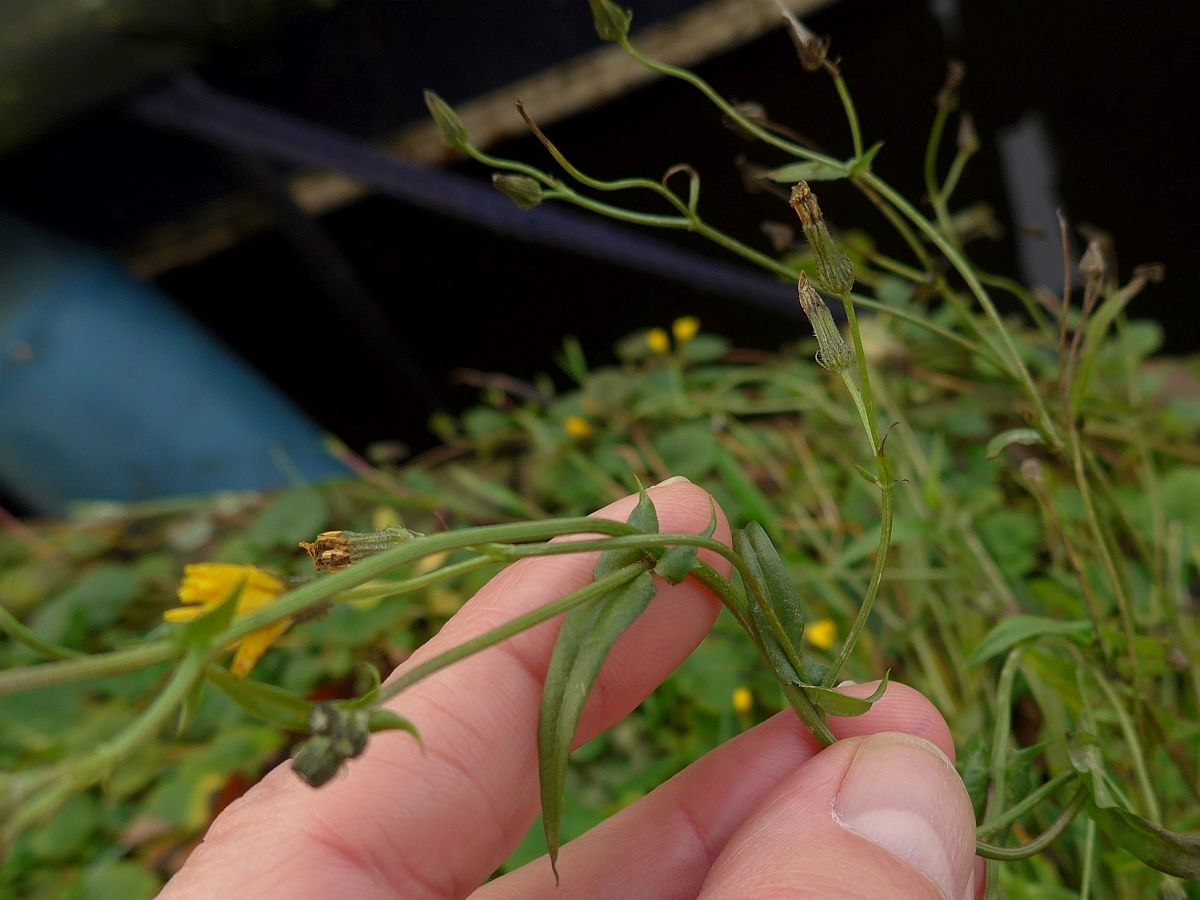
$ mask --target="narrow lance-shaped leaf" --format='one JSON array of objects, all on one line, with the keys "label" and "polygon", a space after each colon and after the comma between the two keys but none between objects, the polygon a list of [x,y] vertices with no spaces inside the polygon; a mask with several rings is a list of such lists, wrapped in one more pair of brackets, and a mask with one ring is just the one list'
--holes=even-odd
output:
[{"label": "narrow lance-shaped leaf", "polygon": [[[556,865],[562,816],[562,798],[569,752],[584,705],[605,658],[618,637],[645,609],[654,593],[653,580],[648,572],[644,572],[633,581],[586,605],[574,609],[566,614],[549,663],[539,714],[538,733],[539,773],[544,830],[551,863],[557,884],[558,874]],[[594,570],[594,577],[598,579],[642,560],[646,554],[636,548],[603,552]],[[658,514],[647,493],[642,489],[637,504],[626,522],[644,533],[658,533]]]},{"label": "narrow lance-shaped leaf", "polygon": [[1088,644],[1094,637],[1094,629],[1088,621],[1060,621],[1038,616],[1019,615],[1006,618],[992,628],[969,658],[969,665],[977,665],[1002,654],[1021,643],[1044,637],[1060,637],[1082,644]]},{"label": "narrow lance-shaped leaf", "polygon": [[1090,792],[1089,815],[1114,844],[1128,851],[1148,865],[1167,874],[1186,879],[1200,879],[1200,835],[1186,835],[1172,832],[1143,818],[1122,806],[1106,781],[1098,740],[1093,734],[1080,733],[1072,736],[1069,748],[1071,763]]},{"label": "narrow lance-shaped leaf", "polygon": [[[734,534],[734,546],[759,584],[762,594],[782,626],[784,643],[778,647],[797,676],[794,680],[804,671],[799,648],[804,629],[804,617],[799,597],[792,584],[785,565],[764,529],[754,521]],[[778,644],[780,638],[770,626],[770,622],[760,609],[756,614],[756,620],[763,632],[764,641],[769,634]],[[755,593],[751,593],[752,609],[758,605]]]},{"label": "narrow lance-shaped leaf", "polygon": [[843,717],[853,717],[865,714],[884,694],[888,686],[890,675],[890,670],[884,676],[876,690],[866,698],[852,697],[833,689],[807,685],[802,685],[804,692],[813,706],[831,715]]},{"label": "narrow lance-shaped leaf", "polygon": [[265,722],[289,731],[302,732],[307,730],[312,708],[311,703],[283,688],[257,681],[239,678],[220,666],[210,666],[207,671],[208,680],[247,713]]},{"label": "narrow lance-shaped leaf", "polygon": [[650,572],[643,572],[627,585],[588,605],[571,611],[566,617],[549,666],[540,710],[538,728],[539,770],[544,832],[556,883],[559,877],[556,865],[562,816],[562,799],[569,754],[584,705],[606,657],[617,639],[647,607],[656,590]]}]

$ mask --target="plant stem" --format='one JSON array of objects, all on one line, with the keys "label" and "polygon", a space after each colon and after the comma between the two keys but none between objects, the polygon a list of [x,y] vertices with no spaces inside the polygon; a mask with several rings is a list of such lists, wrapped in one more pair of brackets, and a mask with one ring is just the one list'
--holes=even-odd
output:
[{"label": "plant stem", "polygon": [[890,544],[893,522],[893,505],[894,483],[890,466],[879,433],[867,362],[852,296],[847,292],[841,296],[852,338],[859,374],[859,386],[855,384],[848,371],[843,371],[841,375],[860,413],[865,431],[870,442],[876,467],[876,475],[881,494],[881,517],[879,541],[872,574],[855,619],[836,657],[822,682],[824,687],[832,687],[836,682],[870,616],[882,579]]},{"label": "plant stem", "polygon": [[101,781],[140,747],[157,735],[203,675],[208,660],[205,653],[193,652],[185,655],[166,686],[134,722],[111,740],[93,749],[83,756],[73,757],[57,765],[58,775],[51,788],[33,798],[17,810],[8,826],[13,834],[18,834],[51,814],[73,795]]},{"label": "plant stem", "polygon": [[[1006,798],[1006,760],[1010,736],[1012,695],[1015,678],[1023,653],[1023,648],[1019,646],[1009,652],[998,678],[994,708],[994,722],[989,767],[991,790],[987,800],[982,826],[987,827],[998,813]],[[994,862],[990,860],[987,865],[987,898],[996,896],[998,872]]]},{"label": "plant stem", "polygon": [[825,67],[830,73],[844,110],[851,135],[854,157],[857,159],[863,155],[863,144],[858,116],[854,102],[839,68],[827,61]]},{"label": "plant stem", "polygon": [[1015,368],[1015,372],[1033,405],[1038,427],[1051,450],[1056,453],[1062,448],[1062,442],[1028,370],[999,314],[972,267],[953,244],[900,194],[872,172],[858,172],[853,177],[874,189],[915,225],[943,253],[963,279],[998,332]]},{"label": "plant stem", "polygon": [[77,658],[84,655],[79,651],[57,645],[45,640],[33,630],[27,627],[22,623],[2,605],[0,605],[0,632],[5,632],[15,641],[19,642],[45,657],[62,660]]},{"label": "plant stem", "polygon": [[640,561],[617,570],[559,599],[529,612],[419,664],[383,686],[376,701],[381,704],[418,682],[444,668],[583,604],[600,598],[612,590],[631,581],[650,567],[649,561]]},{"label": "plant stem", "polygon": [[174,658],[182,651],[173,641],[161,640],[129,648],[96,655],[78,657],[32,666],[0,671],[0,696],[23,692],[73,682],[122,674],[138,670]]},{"label": "plant stem", "polygon": [[924,179],[927,197],[934,210],[939,228],[949,241],[953,241],[953,231],[944,196],[940,189],[936,171],[937,158],[945,126],[951,111],[949,104],[939,103],[926,145],[923,163]]},{"label": "plant stem", "polygon": [[[976,840],[976,854],[991,861],[1017,861],[1028,858],[1043,851],[1062,835],[1086,802],[1087,794],[1086,788],[1081,786],[1059,816],[1044,833],[1020,847],[1012,848],[1003,847]],[[989,871],[989,891],[991,887],[991,875]],[[993,868],[990,861],[989,869]]]},{"label": "plant stem", "polygon": [[1077,779],[1077,774],[1073,771],[1065,771],[1053,777],[1013,806],[984,825],[980,825],[976,830],[976,838],[985,838],[1019,819],[1059,789],[1062,785]]}]

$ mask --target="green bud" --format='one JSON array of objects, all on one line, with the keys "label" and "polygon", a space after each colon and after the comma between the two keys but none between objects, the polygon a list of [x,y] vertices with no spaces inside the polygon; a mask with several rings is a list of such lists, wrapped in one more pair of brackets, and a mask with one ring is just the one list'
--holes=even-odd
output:
[{"label": "green bud", "polygon": [[544,194],[542,186],[539,182],[528,176],[497,173],[493,173],[492,178],[493,185],[515,203],[520,209],[525,210],[533,209],[542,203]]},{"label": "green bud", "polygon": [[798,282],[798,295],[802,309],[812,326],[818,345],[816,360],[822,367],[832,372],[840,373],[848,369],[854,361],[854,353],[845,340],[833,319],[830,311],[818,292],[811,286],[805,273],[801,272]]},{"label": "green bud", "polygon": [[632,11],[628,9],[623,9],[609,0],[589,0],[597,33],[602,40],[609,41],[615,41],[627,37],[629,33],[632,19]]},{"label": "green bud", "polygon": [[815,195],[805,181],[799,181],[792,190],[789,202],[799,217],[802,229],[816,259],[817,265],[816,279],[820,288],[828,293],[839,296],[849,292],[854,284],[854,268],[850,260],[837,249],[829,233]]},{"label": "green bud", "polygon": [[310,787],[320,787],[332,779],[340,769],[343,759],[333,748],[331,740],[324,736],[314,736],[300,744],[292,757],[292,768],[299,778]]},{"label": "green bud", "polygon": [[465,149],[469,141],[467,132],[461,120],[452,107],[433,91],[426,89],[424,95],[426,105],[441,133],[443,140],[449,148]]},{"label": "green bud", "polygon": [[956,141],[958,152],[968,156],[975,154],[980,148],[980,140],[974,126],[972,117],[964,112],[960,117]]}]

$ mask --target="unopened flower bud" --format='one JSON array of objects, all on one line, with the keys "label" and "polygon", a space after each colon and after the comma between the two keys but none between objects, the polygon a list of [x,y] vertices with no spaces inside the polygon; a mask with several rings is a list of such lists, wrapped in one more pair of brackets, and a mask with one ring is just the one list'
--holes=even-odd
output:
[{"label": "unopened flower bud", "polygon": [[628,36],[633,15],[631,10],[623,9],[609,0],[589,0],[596,30],[599,37],[606,41],[615,41]]},{"label": "unopened flower bud", "polygon": [[492,178],[493,185],[515,203],[520,209],[525,210],[533,209],[542,203],[544,195],[542,185],[530,176],[493,173]]},{"label": "unopened flower bud", "polygon": [[854,268],[849,259],[837,249],[829,233],[815,195],[805,181],[801,181],[791,191],[790,204],[798,215],[802,229],[816,259],[817,265],[816,279],[821,289],[838,296],[849,292],[854,284]]},{"label": "unopened flower bud", "polygon": [[801,272],[798,281],[798,295],[802,309],[812,326],[818,345],[816,360],[822,367],[832,372],[839,373],[848,369],[854,360],[854,353],[845,340],[833,319],[830,311],[818,292],[812,287],[805,272]]},{"label": "unopened flower bud", "polygon": [[318,571],[335,571],[414,539],[418,534],[402,527],[393,525],[379,532],[363,533],[348,531],[331,531],[320,533],[314,542],[300,542],[299,546],[308,553]]},{"label": "unopened flower bud", "polygon": [[1097,280],[1104,278],[1106,269],[1103,251],[1099,241],[1091,240],[1079,263],[1079,271],[1088,281]]},{"label": "unopened flower bud", "polygon": [[456,149],[464,149],[468,144],[469,140],[467,131],[460,118],[451,106],[433,91],[426,89],[424,93],[424,100],[430,113],[441,133],[443,140],[447,146]]}]

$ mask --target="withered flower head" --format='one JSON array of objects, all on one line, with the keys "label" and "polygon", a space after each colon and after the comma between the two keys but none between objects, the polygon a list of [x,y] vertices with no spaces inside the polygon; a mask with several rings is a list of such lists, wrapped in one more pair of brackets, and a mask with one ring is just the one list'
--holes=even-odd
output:
[{"label": "withered flower head", "polygon": [[816,196],[805,181],[799,181],[792,190],[789,201],[799,218],[802,229],[816,259],[817,267],[816,278],[821,289],[838,296],[849,292],[854,285],[854,268],[849,259],[837,249],[828,231]]}]

